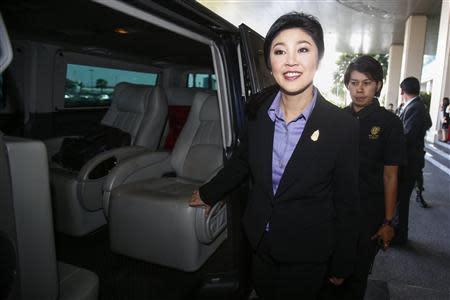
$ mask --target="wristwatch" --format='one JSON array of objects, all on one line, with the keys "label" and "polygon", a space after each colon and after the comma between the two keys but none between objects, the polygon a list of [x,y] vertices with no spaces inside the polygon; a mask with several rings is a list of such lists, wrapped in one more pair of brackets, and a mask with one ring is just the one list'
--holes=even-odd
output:
[{"label": "wristwatch", "polygon": [[386,225],[392,227],[394,227],[394,223],[393,219],[389,220],[388,219],[384,219],[382,224],[383,226]]}]

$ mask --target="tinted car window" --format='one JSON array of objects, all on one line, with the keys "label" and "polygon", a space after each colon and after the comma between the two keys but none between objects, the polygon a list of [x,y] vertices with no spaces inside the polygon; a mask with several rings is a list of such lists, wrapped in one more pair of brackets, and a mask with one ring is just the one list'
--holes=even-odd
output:
[{"label": "tinted car window", "polygon": [[197,73],[189,73],[186,87],[191,88],[202,88],[206,89],[217,90],[217,83],[216,76],[215,74]]},{"label": "tinted car window", "polygon": [[155,73],[148,73],[117,69],[75,64],[68,64],[67,67],[64,98],[64,108],[79,107],[106,106],[110,104],[115,85],[120,82],[127,82],[155,86],[159,75]]}]

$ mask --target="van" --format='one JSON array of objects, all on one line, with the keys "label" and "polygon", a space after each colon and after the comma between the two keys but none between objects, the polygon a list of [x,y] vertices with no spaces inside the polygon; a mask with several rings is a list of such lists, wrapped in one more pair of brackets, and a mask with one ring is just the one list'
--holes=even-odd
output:
[{"label": "van", "polygon": [[[1,299],[47,299],[63,299],[61,264],[53,277],[59,277],[59,284],[53,284],[51,290],[44,284],[37,284],[42,274],[48,274],[49,263],[39,257],[42,245],[58,260],[97,275],[95,298],[104,299],[247,299],[251,289],[249,285],[249,248],[241,230],[240,220],[245,204],[247,184],[232,192],[216,213],[206,218],[200,209],[189,208],[184,199],[183,210],[178,212],[179,203],[146,201],[156,194],[148,192],[150,174],[164,161],[173,166],[157,175],[167,182],[183,182],[183,186],[195,188],[207,179],[201,172],[213,174],[219,164],[225,164],[238,144],[244,121],[247,97],[274,83],[264,63],[262,36],[243,24],[236,27],[196,2],[186,0],[80,1],[76,0],[56,1],[5,0],[0,3],[0,11],[4,21],[2,40],[1,62],[6,68],[10,51],[13,57],[9,66],[0,76],[0,129],[5,135],[6,162],[0,166],[6,182],[2,191],[0,217],[0,247],[9,268],[2,268]],[[66,139],[87,137],[99,124],[116,127],[130,136],[129,145],[92,155],[77,169],[64,168],[56,160]],[[189,233],[179,232],[189,225],[179,225],[185,218],[202,232],[203,243],[191,248]],[[29,155],[18,156],[19,148],[28,144],[22,141],[38,141],[46,155],[37,155],[39,147],[27,149]],[[203,133],[187,134],[197,119],[206,120]],[[205,133],[215,146],[192,151]],[[14,171],[20,166],[26,169],[40,159],[47,163],[21,173]],[[39,215],[40,209],[34,208],[48,200],[51,213]],[[179,159],[172,157],[174,151],[183,152],[183,167],[175,167]],[[51,224],[44,234],[34,232],[43,222]],[[212,159],[211,149],[220,144],[220,157]],[[195,178],[186,185],[186,179],[179,172],[191,172]],[[45,178],[44,183],[37,187],[32,178]],[[74,283],[71,289],[86,290],[86,286]],[[132,169],[142,162],[146,171]],[[36,204],[35,200],[41,196],[48,199]],[[197,102],[202,104],[199,112],[194,112]],[[122,195],[141,195],[132,200]],[[166,192],[175,193],[171,184]],[[20,194],[19,189],[28,190],[28,194]],[[35,225],[23,226],[32,219]],[[133,205],[138,209],[127,215]],[[34,236],[32,247],[28,236]],[[193,257],[182,258],[186,252]],[[217,117],[209,117],[216,110]],[[32,173],[36,177],[22,175]]]}]

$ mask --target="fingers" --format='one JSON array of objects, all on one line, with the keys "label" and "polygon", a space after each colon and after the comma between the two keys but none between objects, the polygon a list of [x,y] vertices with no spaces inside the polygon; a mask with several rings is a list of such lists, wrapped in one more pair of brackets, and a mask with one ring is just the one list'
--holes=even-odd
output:
[{"label": "fingers", "polygon": [[330,279],[329,277],[329,281],[333,284],[337,286],[341,285],[344,281],[344,278],[331,277]]},{"label": "fingers", "polygon": [[386,241],[390,242],[392,239],[394,235],[394,232],[391,227],[387,226],[382,226],[371,238],[371,240],[374,240],[380,238],[384,241]]},{"label": "fingers", "polygon": [[386,251],[389,247],[391,240],[391,239],[385,236],[381,235],[380,235],[378,240],[377,242],[379,247],[384,251]]},{"label": "fingers", "polygon": [[380,234],[380,235],[377,236],[377,240],[376,242],[378,246],[378,247],[384,251],[388,248],[389,244],[389,240],[386,237],[386,236]]},{"label": "fingers", "polygon": [[372,240],[377,239],[379,239],[378,243],[379,243],[380,248],[385,251],[389,248],[391,240],[392,240],[395,234],[391,227],[387,226],[384,226],[379,229],[377,233],[371,237]]},{"label": "fingers", "polygon": [[210,206],[203,202],[199,194],[198,190],[194,190],[190,200],[189,201],[189,206],[199,208],[204,208],[205,212],[205,216],[208,216],[211,208]]},{"label": "fingers", "polygon": [[189,203],[190,206],[204,206],[205,204],[201,199],[201,198],[199,194],[198,190],[194,190],[190,200]]},{"label": "fingers", "polygon": [[389,248],[392,238],[387,238],[383,239],[383,250],[387,250]]},{"label": "fingers", "polygon": [[192,201],[200,199],[200,196],[198,190],[194,190],[191,196],[191,199]]}]

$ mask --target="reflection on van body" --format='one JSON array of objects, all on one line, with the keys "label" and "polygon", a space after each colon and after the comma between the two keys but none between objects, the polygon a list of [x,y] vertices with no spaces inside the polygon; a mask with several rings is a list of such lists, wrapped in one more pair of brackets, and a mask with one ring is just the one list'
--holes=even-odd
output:
[{"label": "reflection on van body", "polygon": [[[11,40],[14,59],[0,78],[0,130],[7,135],[5,148],[9,153],[9,164],[1,164],[2,171],[10,176],[11,197],[6,197],[13,208],[0,214],[13,230],[4,233],[18,254],[14,278],[2,291],[2,299],[26,299],[28,295],[39,295],[39,299],[98,299],[245,299],[248,295],[248,248],[240,228],[240,216],[245,204],[246,184],[235,191],[206,218],[202,210],[188,207],[188,200],[192,191],[216,172],[233,151],[242,128],[245,100],[249,95],[271,84],[261,53],[263,38],[243,24],[239,29],[192,1],[42,1],[38,2],[7,0],[1,2],[0,9]],[[55,159],[67,139],[94,144],[107,133],[98,130],[111,127],[130,137],[127,146],[105,147],[89,156],[78,169],[68,168]],[[38,188],[14,171],[20,160],[18,153],[29,153],[22,158],[33,158],[33,173],[43,181]],[[22,247],[30,247],[28,236],[47,236],[35,248],[45,247],[45,251],[24,251]],[[41,277],[42,284],[36,285],[37,276],[31,274],[54,274],[53,278]],[[38,193],[42,199],[39,203],[33,202],[32,193]],[[31,220],[49,227],[32,226]],[[48,264],[40,255],[49,253]],[[32,194],[20,193],[19,185]],[[27,214],[34,218],[20,218]]]}]

